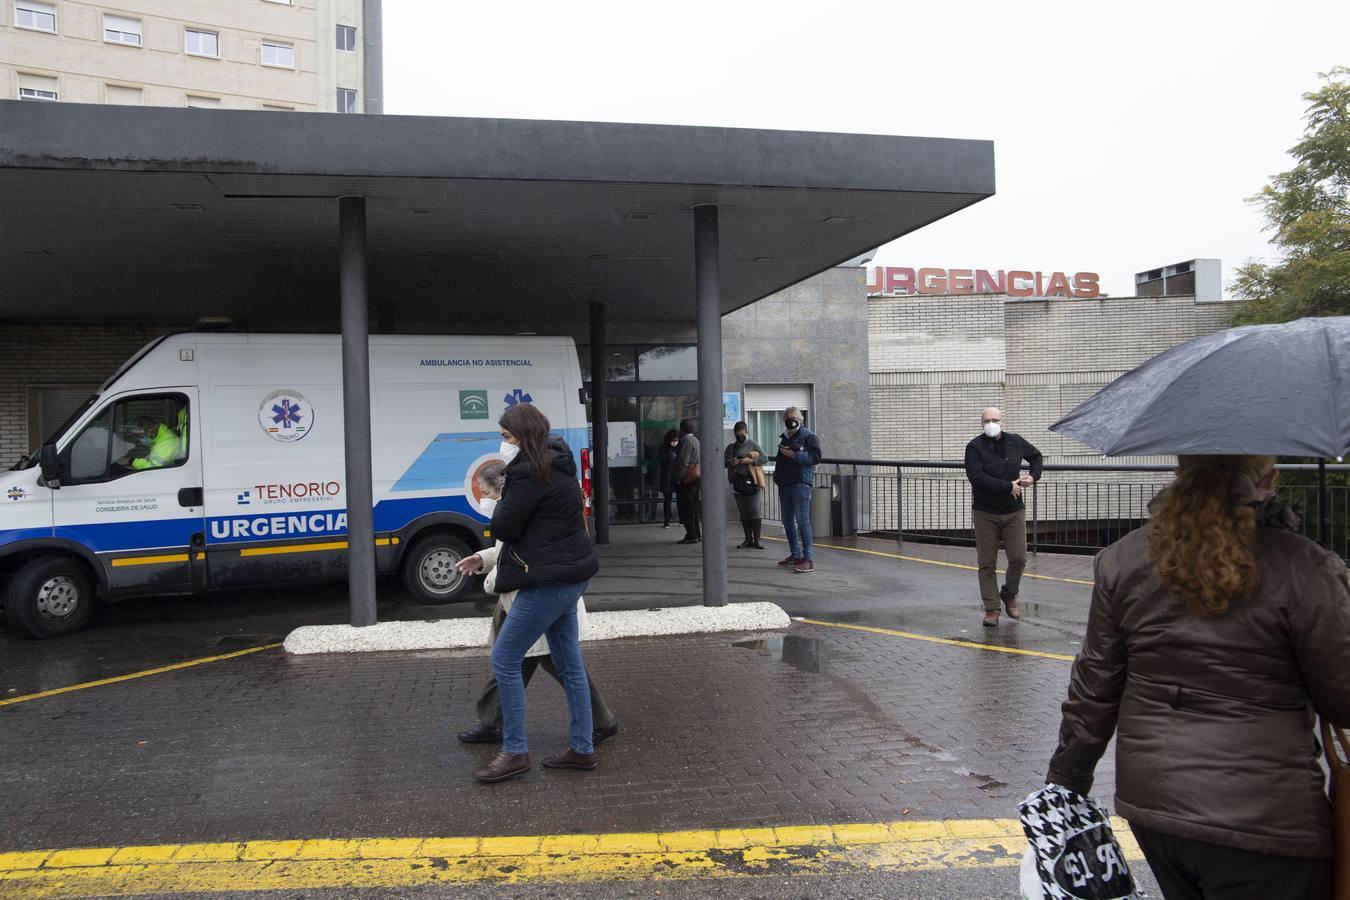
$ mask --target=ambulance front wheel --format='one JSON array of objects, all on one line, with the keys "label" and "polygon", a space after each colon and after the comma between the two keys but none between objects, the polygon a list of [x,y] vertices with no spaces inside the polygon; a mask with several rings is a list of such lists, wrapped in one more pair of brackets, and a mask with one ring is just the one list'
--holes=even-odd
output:
[{"label": "ambulance front wheel", "polygon": [[12,580],[4,599],[6,617],[11,624],[39,639],[59,637],[77,632],[85,627],[92,616],[96,599],[93,582],[87,569],[77,561],[62,557],[48,557],[32,559],[20,568]]},{"label": "ambulance front wheel", "polygon": [[471,554],[464,542],[448,534],[438,533],[419,539],[404,557],[402,572],[404,584],[419,602],[427,604],[443,604],[455,601],[468,592],[473,578],[459,574],[455,566],[458,562]]}]

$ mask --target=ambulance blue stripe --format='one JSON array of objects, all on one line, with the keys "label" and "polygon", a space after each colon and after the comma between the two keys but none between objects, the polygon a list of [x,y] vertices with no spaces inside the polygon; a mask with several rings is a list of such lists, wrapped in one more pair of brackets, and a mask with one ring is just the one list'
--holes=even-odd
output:
[{"label": "ambulance blue stripe", "polygon": [[[500,443],[500,432],[453,433],[438,434],[391,488],[392,492],[436,490],[451,488],[463,489],[466,472],[474,461],[485,455],[497,453]],[[580,472],[579,449],[589,446],[589,430],[585,428],[555,429],[555,433],[561,434],[573,451],[574,460]]]},{"label": "ambulance blue stripe", "polygon": [[[345,508],[276,511],[272,513],[213,517],[208,521],[207,544],[249,542],[310,537],[337,537],[346,535]],[[487,519],[472,511],[465,496],[439,496],[379,501],[374,510],[374,527],[378,533],[398,531],[420,516],[430,513],[447,511],[460,513],[486,525]]]},{"label": "ambulance blue stripe", "polygon": [[54,529],[55,537],[80,544],[97,553],[117,552],[132,550],[187,547],[192,534],[201,530],[201,518],[130,521],[59,526]]},{"label": "ambulance blue stripe", "polygon": [[13,529],[0,530],[0,545],[25,540],[44,538],[51,538],[53,533],[50,527],[43,528]]}]

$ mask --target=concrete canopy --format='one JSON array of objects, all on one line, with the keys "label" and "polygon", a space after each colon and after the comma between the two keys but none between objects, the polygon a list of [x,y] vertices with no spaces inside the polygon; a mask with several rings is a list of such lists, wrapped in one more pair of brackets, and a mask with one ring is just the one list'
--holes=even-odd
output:
[{"label": "concrete canopy", "polygon": [[611,320],[690,320],[694,319],[693,206],[720,206],[722,309],[727,313],[994,194],[993,146],[986,141],[626,124],[115,107],[0,100],[0,319],[160,320],[225,315],[254,330],[337,321],[337,196],[367,197],[370,299],[404,322],[446,322],[459,317],[544,322],[585,321],[589,301],[605,301]]}]

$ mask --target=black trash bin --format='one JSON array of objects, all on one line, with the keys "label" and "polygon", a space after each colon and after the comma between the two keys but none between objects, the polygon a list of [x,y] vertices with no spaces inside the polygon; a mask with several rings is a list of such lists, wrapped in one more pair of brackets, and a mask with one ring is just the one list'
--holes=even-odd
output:
[{"label": "black trash bin", "polygon": [[831,496],[831,536],[853,536],[857,534],[856,475],[837,475],[833,480]]}]

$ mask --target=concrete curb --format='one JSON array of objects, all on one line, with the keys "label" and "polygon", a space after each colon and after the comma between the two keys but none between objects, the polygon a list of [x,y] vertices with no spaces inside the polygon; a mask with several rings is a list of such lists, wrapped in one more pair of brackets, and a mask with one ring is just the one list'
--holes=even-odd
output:
[{"label": "concrete curb", "polygon": [[[488,640],[490,618],[480,618],[431,621],[387,622],[359,629],[348,625],[302,626],[287,636],[283,645],[289,654],[307,654],[485,648]],[[743,631],[785,630],[792,624],[788,615],[774,603],[731,603],[724,607],[692,606],[630,611],[590,612],[588,641],[633,637]]]}]

